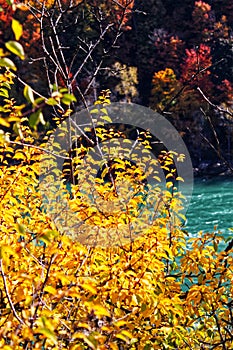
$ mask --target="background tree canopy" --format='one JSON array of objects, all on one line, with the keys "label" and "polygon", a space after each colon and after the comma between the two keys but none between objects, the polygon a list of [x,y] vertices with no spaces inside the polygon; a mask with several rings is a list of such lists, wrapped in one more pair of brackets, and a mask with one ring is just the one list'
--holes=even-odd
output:
[{"label": "background tree canopy", "polygon": [[[11,21],[13,17],[22,25],[22,34],[19,39],[25,50],[25,60],[16,60],[18,80],[15,84],[15,97],[22,103],[22,98],[18,92],[22,87],[22,82],[27,83],[39,93],[46,97],[51,95],[54,85],[66,88],[76,96],[76,109],[93,103],[102,89],[111,89],[113,101],[132,101],[152,108],[165,115],[178,128],[189,148],[195,168],[199,169],[205,165],[213,169],[219,161],[222,165],[218,171],[224,171],[224,162],[230,162],[232,158],[232,71],[233,67],[232,40],[233,7],[230,1],[196,1],[174,2],[169,0],[135,1],[131,0],[109,1],[32,1],[26,0],[19,6],[13,3],[3,1],[1,15],[1,45],[14,38]],[[53,118],[59,118],[60,114],[52,108],[44,110],[46,122],[54,126]],[[216,153],[219,139],[221,145]]]}]

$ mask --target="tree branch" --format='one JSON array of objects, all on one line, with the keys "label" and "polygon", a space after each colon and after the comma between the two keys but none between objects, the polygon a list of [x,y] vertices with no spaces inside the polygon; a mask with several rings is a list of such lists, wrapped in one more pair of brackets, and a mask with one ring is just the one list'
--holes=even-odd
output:
[{"label": "tree branch", "polygon": [[6,276],[4,272],[3,266],[2,259],[0,259],[0,271],[3,281],[4,288],[6,295],[8,301],[11,309],[15,317],[18,321],[20,324],[25,325],[24,321],[23,321],[17,313],[15,309],[14,305],[11,299],[8,288],[6,278]]},{"label": "tree branch", "polygon": [[8,140],[7,142],[11,144],[12,144],[28,147],[32,148],[37,149],[43,152],[54,156],[55,157],[63,159],[69,160],[73,159],[70,157],[66,157],[53,152],[46,149],[42,148],[41,147],[30,144],[27,143],[14,141]]},{"label": "tree branch", "polygon": [[219,64],[225,60],[223,57],[222,59],[221,59],[213,64],[210,65],[202,69],[198,69],[191,77],[191,78],[184,82],[182,87],[179,90],[171,99],[165,106],[162,110],[161,113],[165,113],[169,109],[173,102],[175,100],[179,97],[187,86],[193,81],[202,73]]},{"label": "tree branch", "polygon": [[231,112],[227,109],[222,108],[210,101],[201,89],[200,87],[197,87],[197,90],[202,96],[209,105],[213,107],[219,111],[229,115],[229,116],[233,117],[233,113]]}]

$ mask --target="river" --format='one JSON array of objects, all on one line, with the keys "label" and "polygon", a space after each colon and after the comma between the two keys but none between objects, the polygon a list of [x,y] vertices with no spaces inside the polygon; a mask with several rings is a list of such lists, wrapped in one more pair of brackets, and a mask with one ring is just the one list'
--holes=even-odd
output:
[{"label": "river", "polygon": [[195,180],[192,197],[188,210],[186,214],[187,220],[185,229],[194,237],[196,236],[198,231],[209,232],[213,232],[214,229],[221,232],[225,237],[233,236],[233,232],[228,229],[233,227],[233,177],[229,178],[219,177],[217,178],[207,179],[203,180],[199,179]]}]

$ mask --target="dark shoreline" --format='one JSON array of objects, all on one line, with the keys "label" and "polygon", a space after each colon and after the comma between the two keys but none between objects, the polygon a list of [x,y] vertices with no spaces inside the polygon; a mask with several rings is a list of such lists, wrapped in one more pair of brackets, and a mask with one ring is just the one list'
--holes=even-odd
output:
[{"label": "dark shoreline", "polygon": [[[193,169],[194,178],[213,178],[218,177],[216,178],[229,177],[227,178],[233,177],[233,167],[232,163],[230,166],[229,166],[225,164],[220,163],[220,162],[215,163],[211,163],[205,162],[207,163],[202,163],[195,167]],[[231,165],[232,169],[230,169],[230,167]]]}]

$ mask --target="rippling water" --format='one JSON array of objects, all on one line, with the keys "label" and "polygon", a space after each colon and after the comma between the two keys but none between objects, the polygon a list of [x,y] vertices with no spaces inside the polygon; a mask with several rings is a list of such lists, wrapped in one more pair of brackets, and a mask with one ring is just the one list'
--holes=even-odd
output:
[{"label": "rippling water", "polygon": [[214,228],[222,232],[226,236],[233,236],[233,232],[229,231],[229,228],[233,227],[233,178],[222,178],[220,177],[216,179],[200,180],[196,180],[194,184],[193,194],[189,208],[186,214],[187,220],[186,228],[188,232],[194,236],[196,235],[198,231],[208,232],[212,232]]}]

